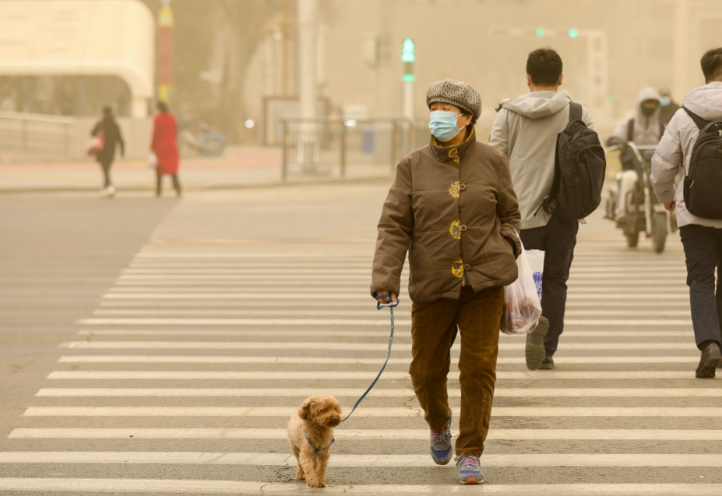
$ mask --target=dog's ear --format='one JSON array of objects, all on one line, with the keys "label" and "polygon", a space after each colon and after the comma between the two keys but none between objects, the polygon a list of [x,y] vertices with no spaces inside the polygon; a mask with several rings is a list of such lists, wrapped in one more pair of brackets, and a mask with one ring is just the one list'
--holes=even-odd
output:
[{"label": "dog's ear", "polygon": [[303,420],[310,420],[311,416],[311,412],[310,412],[312,401],[311,397],[308,397],[302,404],[298,411],[299,417]]}]

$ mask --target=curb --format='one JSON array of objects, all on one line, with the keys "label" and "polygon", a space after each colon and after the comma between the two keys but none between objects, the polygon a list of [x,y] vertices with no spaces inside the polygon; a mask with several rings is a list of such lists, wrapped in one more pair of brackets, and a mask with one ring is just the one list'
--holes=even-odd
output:
[{"label": "curb", "polygon": [[[298,180],[294,181],[250,184],[225,184],[201,186],[183,185],[184,191],[193,192],[239,190],[285,187],[307,186],[341,184],[358,184],[382,181],[390,181],[394,178],[390,175],[356,178],[337,178],[318,180]],[[13,195],[41,193],[96,193],[100,190],[96,187],[69,187],[29,188],[0,188],[0,195]],[[153,187],[129,186],[116,189],[119,192],[155,192]]]}]

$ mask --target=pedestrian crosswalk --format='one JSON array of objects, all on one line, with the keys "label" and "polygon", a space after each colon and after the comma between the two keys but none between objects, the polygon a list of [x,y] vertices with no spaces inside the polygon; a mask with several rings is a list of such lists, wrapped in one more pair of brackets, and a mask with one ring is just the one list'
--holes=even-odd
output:
[{"label": "pedestrian crosswalk", "polygon": [[[58,344],[58,360],[9,435],[0,454],[0,491],[30,491],[47,493],[306,494],[305,484],[293,480],[296,466],[287,446],[285,424],[307,395],[333,394],[348,412],[384,363],[388,337],[388,312],[378,312],[368,292],[375,222],[384,188],[367,184],[349,192],[326,187],[286,193],[288,204],[277,204],[252,191],[249,198],[188,199],[171,213],[102,298],[96,310],[78,321],[76,338]],[[630,251],[612,227],[596,217],[582,227],[569,287],[568,318],[553,371],[527,371],[523,360],[524,336],[502,336],[491,429],[482,462],[488,484],[480,488],[458,487],[452,468],[435,466],[428,455],[428,430],[410,385],[410,303],[406,289],[402,291],[392,358],[380,382],[350,419],[338,428],[324,493],[337,494],[615,494],[722,495],[722,389],[718,382],[693,379],[698,356],[692,331],[682,254],[677,239],[669,240],[667,253],[655,256],[649,246]],[[460,401],[457,343],[452,349],[452,367],[448,380],[455,431]]]}]

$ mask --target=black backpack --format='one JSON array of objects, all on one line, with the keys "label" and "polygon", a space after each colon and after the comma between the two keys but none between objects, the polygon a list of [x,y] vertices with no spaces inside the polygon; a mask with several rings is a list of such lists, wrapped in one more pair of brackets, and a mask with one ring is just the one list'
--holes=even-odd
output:
[{"label": "black backpack", "polygon": [[705,120],[683,107],[698,127],[700,132],[693,149],[688,172],[684,180],[684,199],[687,210],[692,214],[698,217],[708,219],[722,219],[722,192],[719,187],[722,183],[722,121],[711,122]]},{"label": "black backpack", "polygon": [[600,206],[606,170],[606,158],[604,149],[596,132],[588,128],[582,120],[582,105],[571,102],[570,107],[570,121],[566,128],[557,137],[554,180],[551,192],[542,205],[546,212],[555,214],[561,219],[570,221],[583,220]]}]

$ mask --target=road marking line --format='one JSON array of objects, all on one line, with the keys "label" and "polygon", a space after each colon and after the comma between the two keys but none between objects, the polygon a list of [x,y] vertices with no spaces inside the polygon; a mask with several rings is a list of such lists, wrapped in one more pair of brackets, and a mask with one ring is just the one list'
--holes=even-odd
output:
[{"label": "road marking line", "polygon": [[[9,435],[9,439],[129,439],[132,435],[134,439],[287,439],[287,429],[186,428],[16,428]],[[636,429],[490,429],[487,440],[606,440],[696,441],[722,441],[722,430],[686,430]],[[429,429],[407,430],[403,429],[337,429],[334,434],[339,439],[394,439],[429,440]]]},{"label": "road marking line", "polygon": [[[135,256],[136,261],[159,258],[163,261],[180,258],[197,259],[211,259],[216,262],[223,259],[271,259],[276,260],[289,259],[293,260],[300,259],[312,260],[316,259],[319,263],[328,260],[358,262],[362,261],[372,263],[374,258],[369,255],[344,255],[334,251],[310,253],[306,252],[255,253],[251,252],[246,253],[232,252],[176,252],[171,248],[146,245]],[[617,253],[606,250],[602,251],[588,250],[579,244],[575,250],[575,260],[579,259],[612,261],[621,260],[630,261],[630,257],[637,257],[642,261],[649,261],[654,256],[653,262],[657,262],[662,259],[650,252],[636,251],[638,252],[622,251]],[[680,250],[667,252],[663,258],[665,260],[673,259],[670,254],[679,255],[675,260],[683,261],[683,254]],[[650,258],[642,258],[643,255]]]},{"label": "road marking line", "polygon": [[[123,270],[121,278],[133,279],[137,276],[157,276],[158,278],[183,276],[187,275],[192,276],[256,276],[263,280],[271,276],[288,276],[292,279],[308,277],[312,280],[320,277],[331,276],[341,276],[345,275],[350,279],[368,279],[371,272],[370,266],[355,268],[345,266],[300,268],[293,266],[278,268],[260,269],[255,267],[241,268],[219,268],[215,267],[181,268],[145,268],[131,267]],[[572,276],[576,274],[583,275],[592,275],[596,278],[596,274],[615,275],[622,279],[626,271],[612,270],[608,267],[578,267],[573,265],[571,271]],[[658,276],[686,276],[687,272],[684,268],[677,269],[669,268],[654,267],[649,270]],[[633,275],[645,275],[649,273],[637,270],[627,273]],[[633,268],[640,268],[636,264]],[[150,280],[156,277],[149,277]]]},{"label": "road marking line", "polygon": [[[197,330],[183,329],[179,330],[157,329],[107,329],[89,330],[80,330],[77,335],[88,336],[293,336],[305,338],[310,337],[383,337],[388,336],[389,332],[368,330],[362,331],[311,330],[287,330],[265,329],[251,330],[229,329],[209,329]],[[573,330],[565,330],[565,337],[581,338],[588,337],[644,337],[667,338],[679,337],[688,338],[693,335],[692,329],[688,331],[656,330],[620,330],[616,331],[598,330],[589,331]],[[519,336],[500,334],[500,339],[507,340],[519,340]],[[398,339],[410,339],[411,335],[399,335]],[[387,317],[378,319],[388,325]]]},{"label": "road marking line", "polygon": [[[298,406],[286,407],[155,407],[28,407],[22,415],[28,417],[289,417],[298,410]],[[722,407],[494,407],[491,414],[496,417],[714,417],[722,417]],[[420,407],[404,408],[368,408],[360,407],[353,413],[357,417],[423,417],[423,411]],[[459,415],[461,409],[452,407],[453,415]],[[346,405],[344,411],[351,411],[351,405]]]},{"label": "road marking line", "polygon": [[[0,452],[0,464],[158,464],[268,466],[293,466],[296,462],[292,454],[279,453],[147,452],[86,452],[68,451],[64,452]],[[716,454],[551,454],[486,454],[483,458],[485,467],[623,467],[722,467],[722,455]],[[431,467],[441,469],[428,455],[402,454],[385,455],[381,454],[368,455],[334,454],[330,460],[329,466],[353,468],[364,467]]]},{"label": "road marking line", "polygon": [[[300,349],[311,350],[383,351],[387,350],[387,344],[363,343],[295,342],[285,341],[281,342],[188,341],[74,341],[60,344],[59,348],[78,349],[226,349],[260,349],[269,350],[276,349],[296,350]],[[630,350],[634,349],[655,350],[679,350],[685,344],[671,342],[667,343],[657,342],[632,342],[630,343],[565,343],[564,350]],[[501,351],[512,350],[525,350],[525,342],[518,343],[503,343],[499,344]],[[397,351],[411,351],[411,344],[399,343],[393,347]],[[455,345],[456,349],[461,345]]]},{"label": "road marking line", "polygon": [[[36,396],[41,397],[287,397],[302,398],[318,394],[326,394],[338,397],[358,398],[365,390],[360,388],[343,389],[325,388],[321,389],[299,388],[286,389],[282,388],[75,388],[44,388],[39,390]],[[513,397],[517,398],[538,397],[546,398],[567,397],[619,397],[680,398],[684,397],[695,398],[712,398],[722,397],[722,388],[698,388],[692,389],[650,388],[514,388],[496,387],[494,397]],[[415,395],[412,389],[374,389],[372,397],[392,397],[413,398]],[[456,398],[461,396],[460,389],[450,389],[448,391],[449,396]]]},{"label": "road marking line", "polygon": [[[110,289],[108,293],[162,293],[170,290],[178,292],[213,292],[224,291],[241,292],[246,291],[250,288],[259,288],[259,294],[272,293],[279,289],[287,291],[290,289],[303,287],[306,293],[317,293],[328,291],[330,285],[325,281],[264,281],[229,282],[217,281],[202,282],[196,281],[118,281],[116,286]],[[619,286],[624,285],[626,291],[637,291],[651,294],[667,294],[683,296],[688,295],[689,291],[686,287],[684,278],[679,280],[661,280],[654,286],[627,284],[620,282],[569,282],[569,291],[574,294],[609,294],[619,290]],[[342,284],[333,283],[333,289],[339,294],[344,294],[362,296],[367,290],[367,286],[360,284]],[[402,298],[408,299],[408,294],[404,289],[401,294]]]},{"label": "road marking line", "polygon": [[[176,317],[183,316],[264,316],[268,315],[268,310],[251,309],[247,310],[187,310],[183,309],[167,310],[146,309],[142,310],[135,309],[131,310],[120,309],[96,309],[92,314],[103,316],[172,316]],[[690,316],[690,310],[653,310],[639,309],[638,311],[630,310],[572,310],[566,309],[566,316],[597,316],[608,317],[612,316],[647,317],[686,317]],[[293,316],[312,317],[329,316],[369,316],[370,312],[368,308],[364,310],[316,310],[298,309],[294,310],[274,309],[273,316]],[[408,311],[401,310],[397,313],[408,315]],[[378,318],[388,318],[385,314]]]},{"label": "road marking line", "polygon": [[[308,357],[264,356],[178,356],[156,355],[122,356],[118,355],[78,355],[60,357],[59,363],[205,363],[274,364],[327,364],[360,365],[381,365],[386,359],[378,358],[354,358]],[[698,356],[615,356],[567,357],[561,356],[557,362],[567,364],[620,364],[643,363],[679,363],[690,364],[699,362]],[[521,357],[498,357],[497,364],[525,364],[525,359]],[[410,360],[406,358],[391,358],[388,363],[396,365],[410,365]]]},{"label": "road marking line", "polygon": [[[291,492],[306,491],[306,487],[294,482],[262,482],[215,480],[124,479],[22,478],[1,478],[0,483],[0,490],[17,491],[69,492],[76,493],[81,492],[170,493],[187,492],[191,494],[216,494],[285,495]],[[473,488],[475,494],[521,494],[525,495],[544,494],[638,494],[701,496],[717,496],[722,493],[722,484],[682,484],[678,483],[662,484],[533,484],[511,485],[485,485]],[[390,490],[395,494],[438,494],[441,489],[439,485],[360,485],[346,486],[330,484],[321,491],[325,494],[388,494]],[[471,492],[469,487],[457,485],[442,486],[444,494],[467,494]]]},{"label": "road marking line", "polygon": [[[368,303],[371,297],[359,294],[319,293],[306,294],[296,293],[211,293],[132,293],[110,292],[103,296],[104,299],[138,299],[142,300],[157,299],[166,299],[177,300],[181,299],[200,300],[208,299],[213,300],[253,300],[257,299],[266,300],[316,300],[320,299],[351,300]],[[602,299],[615,300],[628,300],[633,299],[638,302],[645,300],[682,300],[682,294],[641,294],[637,293],[597,294],[579,294],[571,293],[568,300],[598,300]]]},{"label": "road marking line", "polygon": [[[209,280],[253,280],[253,278],[245,275],[229,275],[225,274],[191,275],[176,275],[168,274],[158,275],[124,274],[119,277],[119,280],[129,281],[130,280],[183,280],[188,281]],[[671,273],[665,274],[646,272],[609,272],[605,273],[596,273],[592,276],[597,279],[616,279],[623,280],[626,278],[638,278],[643,277],[647,279],[683,280],[686,274],[682,272],[678,272],[678,277],[673,278]],[[368,281],[369,276],[354,276],[334,273],[325,275],[316,273],[313,277],[306,275],[284,274],[283,279],[279,278],[279,282],[284,281],[298,280],[307,281],[320,281],[324,280],[335,281],[339,280],[343,281],[358,280],[359,282]],[[256,277],[260,280],[267,280],[270,278],[259,274]],[[574,272],[582,276],[581,272]],[[591,276],[584,276],[589,279]]]},{"label": "road marking line", "polygon": [[178,258],[201,259],[211,259],[217,262],[222,259],[245,259],[243,258],[254,259],[274,260],[281,259],[318,259],[319,263],[327,260],[340,261],[366,261],[372,264],[373,258],[366,255],[351,256],[347,255],[340,255],[334,252],[320,253],[257,253],[219,252],[211,253],[207,252],[201,253],[194,252],[176,253],[166,249],[161,249],[155,248],[151,250],[144,248],[136,255],[135,260],[149,258],[160,258],[165,260]]},{"label": "road marking line", "polygon": [[[389,323],[383,319],[368,320],[356,319],[245,319],[223,318],[91,318],[77,320],[76,324],[89,325],[190,325],[196,326],[215,325],[227,326],[248,325],[260,326],[264,325],[275,326],[317,326],[321,325],[340,326],[375,326],[388,327]],[[691,319],[623,319],[619,320],[609,319],[594,320],[590,319],[567,319],[564,324],[568,326],[612,326],[625,327],[648,326],[666,326],[679,327],[692,325]],[[399,326],[411,326],[411,320],[400,319],[395,322]]]},{"label": "road marking line", "polygon": [[[254,380],[258,381],[273,380],[293,381],[298,380],[324,380],[328,381],[347,380],[367,380],[376,378],[377,372],[307,371],[265,371],[261,372],[245,371],[53,371],[46,377],[51,380],[216,380]],[[497,371],[497,379],[502,380],[552,380],[556,379],[605,380],[671,379],[695,379],[690,371],[537,371]],[[387,380],[406,380],[410,378],[408,372],[386,371],[381,378]],[[459,375],[455,371],[448,374],[453,380]]]}]

